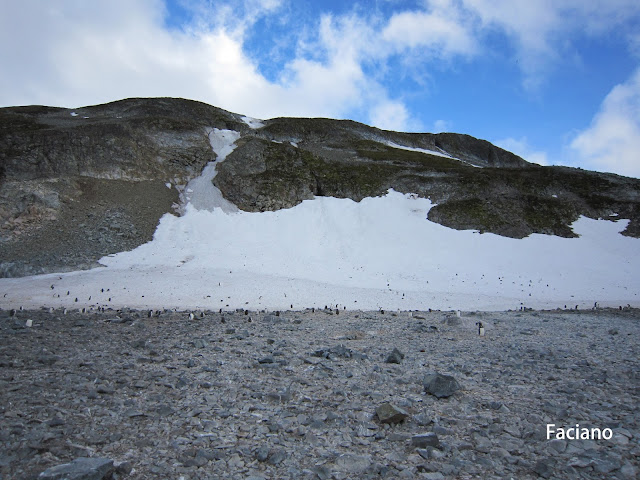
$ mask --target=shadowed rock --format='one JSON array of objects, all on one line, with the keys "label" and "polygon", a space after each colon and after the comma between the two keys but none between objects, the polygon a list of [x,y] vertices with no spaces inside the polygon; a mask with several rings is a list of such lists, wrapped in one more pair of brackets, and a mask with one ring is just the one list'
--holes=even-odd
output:
[{"label": "shadowed rock", "polygon": [[450,396],[460,389],[460,386],[453,376],[436,373],[426,376],[423,382],[424,386],[425,392],[435,396],[438,398],[445,398]]},{"label": "shadowed rock", "polygon": [[394,350],[387,356],[386,363],[400,364],[404,358],[404,354],[401,352],[396,348],[392,349]]},{"label": "shadowed rock", "polygon": [[409,414],[401,408],[394,405],[390,403],[384,403],[376,408],[376,413],[380,421],[380,422],[392,424],[401,422],[408,417]]}]

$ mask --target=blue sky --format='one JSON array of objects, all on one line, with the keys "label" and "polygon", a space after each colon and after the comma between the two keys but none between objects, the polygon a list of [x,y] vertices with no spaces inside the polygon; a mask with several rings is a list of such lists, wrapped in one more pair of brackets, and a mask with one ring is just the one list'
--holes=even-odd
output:
[{"label": "blue sky", "polygon": [[75,107],[135,96],[174,96],[200,100],[229,110],[260,118],[283,116],[319,116],[350,119],[387,129],[410,131],[454,131],[484,138],[538,163],[568,165],[640,177],[640,4],[635,0],[379,0],[357,2],[305,0],[93,0],[22,1],[0,3],[0,106],[35,104]]}]

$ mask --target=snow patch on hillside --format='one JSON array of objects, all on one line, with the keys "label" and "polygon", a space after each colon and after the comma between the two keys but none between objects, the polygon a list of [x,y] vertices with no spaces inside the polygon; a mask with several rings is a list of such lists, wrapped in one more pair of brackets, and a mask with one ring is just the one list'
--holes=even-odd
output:
[{"label": "snow patch on hillside", "polygon": [[414,147],[403,146],[390,141],[384,143],[388,146],[395,148],[410,151],[418,152],[430,155],[438,156],[450,159],[459,161],[468,165],[479,168],[483,168],[469,162],[462,160],[447,153],[441,150],[432,150]]},{"label": "snow patch on hillside", "polygon": [[247,124],[250,128],[254,129],[258,129],[264,127],[264,121],[262,120],[246,116],[240,117],[243,122]]},{"label": "snow patch on hillside", "polygon": [[213,128],[207,131],[212,150],[217,154],[216,160],[207,164],[200,176],[190,181],[187,185],[182,195],[182,214],[190,206],[198,210],[202,210],[213,211],[218,208],[227,213],[238,212],[237,206],[225,199],[219,189],[213,185],[212,181],[215,177],[217,173],[217,164],[225,160],[228,155],[235,149],[235,142],[240,138],[240,134],[236,131]]},{"label": "snow patch on hillside", "polygon": [[[8,294],[1,305],[60,306],[107,305],[145,308],[274,309],[338,306],[353,309],[425,309],[499,310],[524,306],[538,308],[576,307],[589,308],[597,301],[601,306],[640,305],[640,240],[619,235],[628,221],[611,222],[580,218],[572,227],[581,237],[570,239],[536,234],[524,239],[513,239],[470,231],[457,231],[426,220],[431,201],[391,190],[386,196],[355,201],[325,197],[305,201],[295,207],[274,212],[229,214],[219,207],[210,211],[188,204],[183,217],[163,216],[152,241],[131,251],[100,259],[106,268],[68,274],[0,280],[0,291]],[[59,290],[72,290],[71,296],[56,297],[50,286],[53,282]]]}]

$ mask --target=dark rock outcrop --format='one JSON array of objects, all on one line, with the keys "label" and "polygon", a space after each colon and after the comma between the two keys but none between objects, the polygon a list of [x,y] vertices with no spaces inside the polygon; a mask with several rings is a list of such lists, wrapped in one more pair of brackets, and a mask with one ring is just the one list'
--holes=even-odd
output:
[{"label": "dark rock outcrop", "polygon": [[592,218],[623,219],[632,220],[623,234],[636,237],[640,234],[640,180],[566,167],[540,167],[489,143],[466,135],[450,133],[434,134],[413,134],[384,131],[350,121],[282,118],[268,121],[265,127],[252,133],[254,137],[241,140],[237,148],[220,167],[214,182],[226,196],[245,211],[274,210],[291,207],[314,196],[331,196],[359,201],[365,197],[382,195],[391,188],[404,193],[413,193],[432,200],[436,205],[428,214],[429,220],[457,229],[473,229],[521,239],[533,233],[572,237],[571,224],[582,215]]}]

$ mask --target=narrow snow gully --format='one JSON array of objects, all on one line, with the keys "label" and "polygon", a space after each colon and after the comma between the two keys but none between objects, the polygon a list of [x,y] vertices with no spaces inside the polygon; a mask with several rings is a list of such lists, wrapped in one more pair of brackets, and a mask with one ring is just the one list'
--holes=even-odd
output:
[{"label": "narrow snow gully", "polygon": [[225,199],[219,189],[213,185],[212,181],[215,177],[217,173],[217,164],[225,160],[226,158],[236,147],[235,142],[241,137],[238,132],[231,130],[223,130],[215,128],[206,130],[212,149],[217,155],[216,160],[207,164],[199,177],[193,179],[187,184],[181,197],[182,202],[182,213],[185,213],[191,206],[197,210],[205,210],[213,212],[215,208],[219,208],[226,213],[233,213],[238,211],[237,206]]}]

